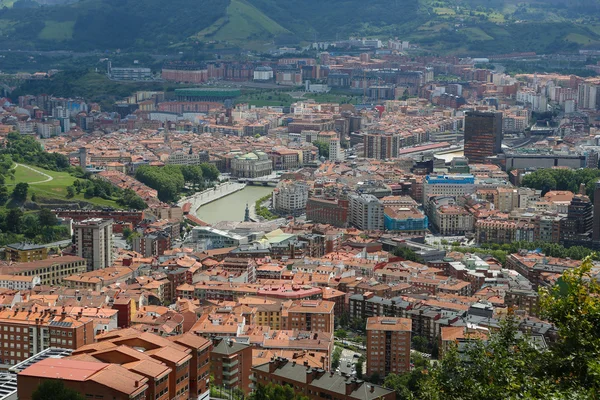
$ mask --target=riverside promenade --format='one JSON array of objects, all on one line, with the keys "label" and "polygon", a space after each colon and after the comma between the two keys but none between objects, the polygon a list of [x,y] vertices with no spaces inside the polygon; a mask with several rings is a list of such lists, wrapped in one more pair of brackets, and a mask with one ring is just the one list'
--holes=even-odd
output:
[{"label": "riverside promenade", "polygon": [[182,206],[186,203],[191,203],[191,213],[195,215],[197,210],[202,206],[239,191],[245,188],[247,184],[235,182],[225,182],[214,187],[195,194],[191,196],[185,197],[179,200],[178,205]]}]

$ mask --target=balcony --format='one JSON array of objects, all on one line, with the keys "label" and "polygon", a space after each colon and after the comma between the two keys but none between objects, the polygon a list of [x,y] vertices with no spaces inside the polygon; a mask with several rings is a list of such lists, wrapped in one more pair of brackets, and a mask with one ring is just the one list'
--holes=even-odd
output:
[{"label": "balcony", "polygon": [[237,359],[233,360],[230,360],[226,362],[224,361],[222,364],[223,368],[228,368],[233,367],[239,364],[239,360]]},{"label": "balcony", "polygon": [[237,382],[238,382],[239,378],[237,376],[229,380],[223,380],[223,384],[225,385],[229,385],[230,386]]},{"label": "balcony", "polygon": [[239,373],[239,369],[235,368],[237,369],[231,370],[223,370],[222,375],[225,376],[231,376]]}]

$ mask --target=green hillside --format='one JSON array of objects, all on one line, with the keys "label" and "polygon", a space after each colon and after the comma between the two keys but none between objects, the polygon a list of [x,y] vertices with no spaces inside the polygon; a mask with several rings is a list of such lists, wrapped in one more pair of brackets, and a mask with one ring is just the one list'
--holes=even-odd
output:
[{"label": "green hillside", "polygon": [[269,40],[280,35],[291,34],[291,32],[281,26],[245,0],[231,0],[226,12],[226,16],[219,19],[215,23],[199,32],[195,37],[201,40],[211,40],[227,42],[240,45],[246,44],[249,42]]},{"label": "green hillside", "polygon": [[7,40],[0,41],[0,47],[43,50],[66,49],[79,51],[117,49],[169,52],[203,47],[207,41],[221,48],[241,48],[265,50],[269,45],[297,45],[316,40],[327,41],[346,38],[350,36],[397,37],[410,40],[436,52],[444,53],[481,55],[517,51],[556,52],[600,47],[600,0],[369,0],[297,0],[293,3],[277,0],[109,0],[82,0],[76,3],[41,7],[33,0],[0,0],[5,8],[0,8],[0,35]]}]

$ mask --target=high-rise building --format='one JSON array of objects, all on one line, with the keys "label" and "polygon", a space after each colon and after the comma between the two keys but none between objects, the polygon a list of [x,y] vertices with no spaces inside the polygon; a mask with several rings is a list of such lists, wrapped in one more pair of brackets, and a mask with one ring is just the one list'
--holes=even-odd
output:
[{"label": "high-rise building", "polygon": [[362,230],[384,230],[384,206],[382,202],[374,196],[369,194],[353,194],[349,196],[349,223]]},{"label": "high-rise building", "polygon": [[575,195],[568,207],[567,217],[562,219],[560,229],[561,242],[566,245],[574,245],[589,240],[590,234],[593,230],[594,215],[593,206],[589,198],[584,195]]},{"label": "high-rise building", "polygon": [[400,374],[410,370],[410,354],[412,321],[406,318],[384,317],[372,317],[367,319],[367,375],[372,376],[375,372],[382,378],[391,373]]},{"label": "high-rise building", "polygon": [[73,225],[75,241],[74,241],[78,257],[85,258],[87,265],[87,270],[90,271],[105,268],[112,265],[113,261],[112,238],[112,233],[113,219],[92,218],[77,223]]},{"label": "high-rise building", "polygon": [[600,180],[596,184],[594,192],[594,197],[593,218],[593,242],[600,242]]},{"label": "high-rise building", "polygon": [[364,135],[364,158],[382,159],[386,159],[398,157],[398,151],[400,147],[400,141],[401,137],[398,135],[386,135],[373,133],[375,134],[368,134]]},{"label": "high-rise building", "polygon": [[502,113],[482,112],[470,112],[465,115],[464,156],[468,158],[470,163],[486,163],[486,158],[500,153],[503,135],[502,130]]}]

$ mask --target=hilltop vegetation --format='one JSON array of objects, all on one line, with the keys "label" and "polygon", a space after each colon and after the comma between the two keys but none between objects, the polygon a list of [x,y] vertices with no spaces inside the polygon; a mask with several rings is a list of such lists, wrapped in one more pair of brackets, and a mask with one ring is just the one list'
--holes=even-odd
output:
[{"label": "hilltop vegetation", "polygon": [[152,51],[164,51],[225,48],[265,49],[273,45],[297,45],[316,40],[327,41],[355,36],[399,37],[417,42],[436,52],[484,54],[523,51],[549,52],[568,51],[600,45],[600,2],[596,0],[575,0],[566,2],[561,0],[372,0],[368,2],[357,0],[299,0],[293,3],[269,0],[174,0],[166,2],[157,0],[85,0],[40,6],[36,0],[3,1],[4,8],[0,10],[0,35],[7,39],[0,46],[10,48],[47,50],[52,49],[90,50],[121,49]]}]

